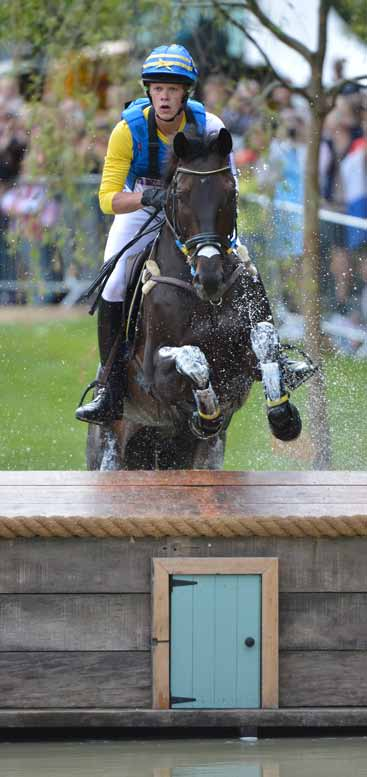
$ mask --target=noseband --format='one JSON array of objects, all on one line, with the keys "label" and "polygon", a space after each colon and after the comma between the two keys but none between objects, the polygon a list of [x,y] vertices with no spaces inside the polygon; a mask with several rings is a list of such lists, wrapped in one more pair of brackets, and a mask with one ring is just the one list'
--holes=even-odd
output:
[{"label": "noseband", "polygon": [[184,241],[181,238],[178,232],[176,212],[176,205],[178,198],[176,189],[178,173],[187,174],[199,176],[203,178],[231,170],[231,166],[227,165],[220,168],[207,171],[199,171],[181,167],[176,169],[172,184],[173,212],[172,224],[166,214],[166,223],[171,230],[175,238],[176,245],[185,256],[191,267],[192,274],[195,273],[193,262],[201,247],[210,245],[219,249],[219,253],[231,253],[236,243],[237,235],[236,224],[233,239],[226,238],[221,236],[216,233],[199,233]]}]

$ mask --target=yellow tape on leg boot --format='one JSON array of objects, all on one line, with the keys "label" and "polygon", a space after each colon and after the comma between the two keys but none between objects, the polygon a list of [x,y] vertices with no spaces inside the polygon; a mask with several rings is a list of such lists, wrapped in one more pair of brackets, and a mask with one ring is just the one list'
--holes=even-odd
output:
[{"label": "yellow tape on leg boot", "polygon": [[271,408],[279,406],[283,404],[289,400],[289,396],[287,393],[278,399],[274,400],[267,399],[266,402],[268,408]]},{"label": "yellow tape on leg boot", "polygon": [[205,414],[198,410],[199,417],[204,420],[214,420],[218,418],[220,416],[221,412],[220,408],[219,408],[212,414]]}]

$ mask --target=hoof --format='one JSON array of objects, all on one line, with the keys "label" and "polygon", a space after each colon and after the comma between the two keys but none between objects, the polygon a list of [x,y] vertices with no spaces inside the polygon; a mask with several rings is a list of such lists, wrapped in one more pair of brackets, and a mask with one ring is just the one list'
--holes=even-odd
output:
[{"label": "hoof", "polygon": [[268,410],[268,421],[272,434],[278,439],[285,441],[290,441],[295,439],[300,435],[302,428],[302,423],[297,407],[288,401],[283,404]]}]

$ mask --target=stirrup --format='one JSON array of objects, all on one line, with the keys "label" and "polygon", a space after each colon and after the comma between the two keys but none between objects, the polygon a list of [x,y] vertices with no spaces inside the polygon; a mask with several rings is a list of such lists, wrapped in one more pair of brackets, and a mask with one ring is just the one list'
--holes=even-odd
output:
[{"label": "stirrup", "polygon": [[[279,357],[278,361],[281,369],[283,380],[286,387],[292,392],[312,377],[319,369],[319,365],[314,365],[310,357],[307,353],[297,346],[286,344],[281,344]],[[292,359],[287,355],[286,351],[295,351],[303,357],[303,360]]]},{"label": "stirrup", "polygon": [[95,388],[98,387],[102,388],[106,388],[106,385],[97,379],[95,379],[89,383],[86,388],[82,395],[78,405],[78,408],[82,406],[85,398],[89,392],[90,391]]}]

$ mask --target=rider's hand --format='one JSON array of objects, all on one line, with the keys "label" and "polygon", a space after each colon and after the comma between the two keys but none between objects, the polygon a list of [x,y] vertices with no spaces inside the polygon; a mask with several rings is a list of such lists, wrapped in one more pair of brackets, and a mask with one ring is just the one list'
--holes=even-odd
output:
[{"label": "rider's hand", "polygon": [[166,190],[156,187],[150,187],[145,189],[142,195],[141,201],[141,205],[150,207],[154,208],[157,212],[163,209],[165,205],[166,201]]}]

